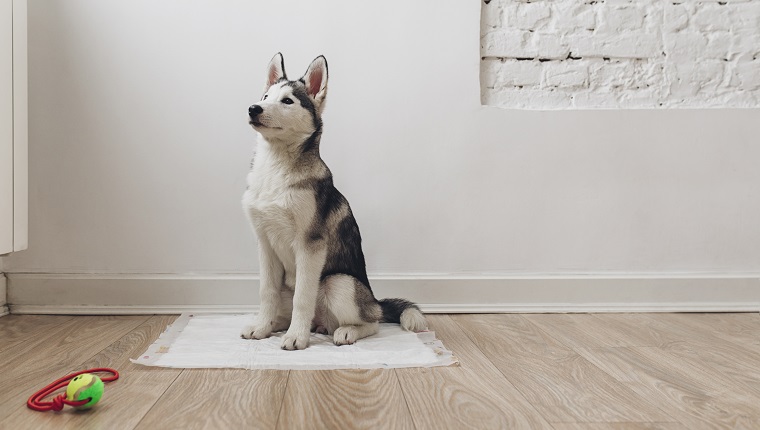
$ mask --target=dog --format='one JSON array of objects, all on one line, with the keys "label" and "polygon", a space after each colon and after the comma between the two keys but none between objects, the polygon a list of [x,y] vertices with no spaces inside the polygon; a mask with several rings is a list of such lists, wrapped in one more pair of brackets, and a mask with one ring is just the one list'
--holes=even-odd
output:
[{"label": "dog", "polygon": [[377,333],[381,322],[399,323],[403,329],[416,332],[427,328],[426,318],[417,305],[404,299],[377,300],[374,296],[367,276],[359,229],[347,200],[334,186],[331,172],[320,156],[323,112],[327,95],[328,67],[324,55],[314,59],[301,79],[291,81],[286,76],[283,56],[278,52],[268,64],[264,94],[261,100],[248,108],[248,122],[258,134],[258,143],[247,179],[248,186],[242,200],[244,210],[258,238],[261,277],[260,284],[260,311],[251,325],[242,328],[241,337],[247,339],[263,339],[278,331],[288,330],[282,337],[281,347],[287,351],[307,348],[311,331],[332,335],[335,345],[353,344],[358,340]]}]

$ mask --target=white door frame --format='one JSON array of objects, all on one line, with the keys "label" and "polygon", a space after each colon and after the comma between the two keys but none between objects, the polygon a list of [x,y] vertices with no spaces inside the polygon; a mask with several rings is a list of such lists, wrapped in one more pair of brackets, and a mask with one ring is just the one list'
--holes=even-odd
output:
[{"label": "white door frame", "polygon": [[27,7],[26,0],[0,0],[0,78],[0,254],[27,249],[28,192],[27,168],[28,150],[27,77]]}]

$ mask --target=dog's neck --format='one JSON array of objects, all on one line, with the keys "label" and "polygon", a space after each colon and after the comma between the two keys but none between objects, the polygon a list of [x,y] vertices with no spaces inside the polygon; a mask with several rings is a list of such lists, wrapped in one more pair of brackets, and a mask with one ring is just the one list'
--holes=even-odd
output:
[{"label": "dog's neck", "polygon": [[260,133],[258,137],[258,144],[266,150],[272,161],[283,166],[289,166],[291,169],[304,168],[308,169],[315,164],[322,164],[319,150],[319,146],[321,139],[321,129],[309,135],[304,135],[297,138],[293,138],[279,139],[270,137],[266,137]]}]

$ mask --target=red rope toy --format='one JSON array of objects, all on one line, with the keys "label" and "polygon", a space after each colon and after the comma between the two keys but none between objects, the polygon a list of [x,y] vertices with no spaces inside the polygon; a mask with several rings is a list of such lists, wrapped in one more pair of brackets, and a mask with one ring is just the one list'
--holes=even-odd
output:
[{"label": "red rope toy", "polygon": [[[94,405],[99,399],[99,395],[97,398],[89,397],[78,400],[68,400],[66,395],[62,393],[53,398],[52,402],[44,402],[43,399],[54,392],[67,386],[70,380],[82,374],[89,374],[97,372],[106,372],[113,375],[101,378],[102,382],[110,382],[119,378],[119,374],[116,370],[109,368],[95,368],[73,373],[61,378],[48,385],[34,394],[28,399],[27,404],[28,408],[38,411],[48,411],[52,410],[59,411],[63,409],[64,404],[72,406],[76,408],[80,408],[95,400],[90,406]],[[102,388],[100,390],[102,396]]]}]

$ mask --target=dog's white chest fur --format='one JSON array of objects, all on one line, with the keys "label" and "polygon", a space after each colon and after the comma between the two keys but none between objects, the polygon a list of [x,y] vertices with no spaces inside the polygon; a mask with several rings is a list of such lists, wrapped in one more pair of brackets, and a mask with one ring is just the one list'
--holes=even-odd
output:
[{"label": "dog's white chest fur", "polygon": [[280,163],[272,153],[264,145],[260,145],[256,155],[253,169],[247,176],[248,188],[243,197],[243,205],[257,233],[266,237],[273,250],[283,264],[285,271],[285,284],[292,288],[295,284],[295,256],[293,245],[299,230],[298,214],[303,214],[303,204],[299,195],[290,186],[292,179],[287,167]]}]

